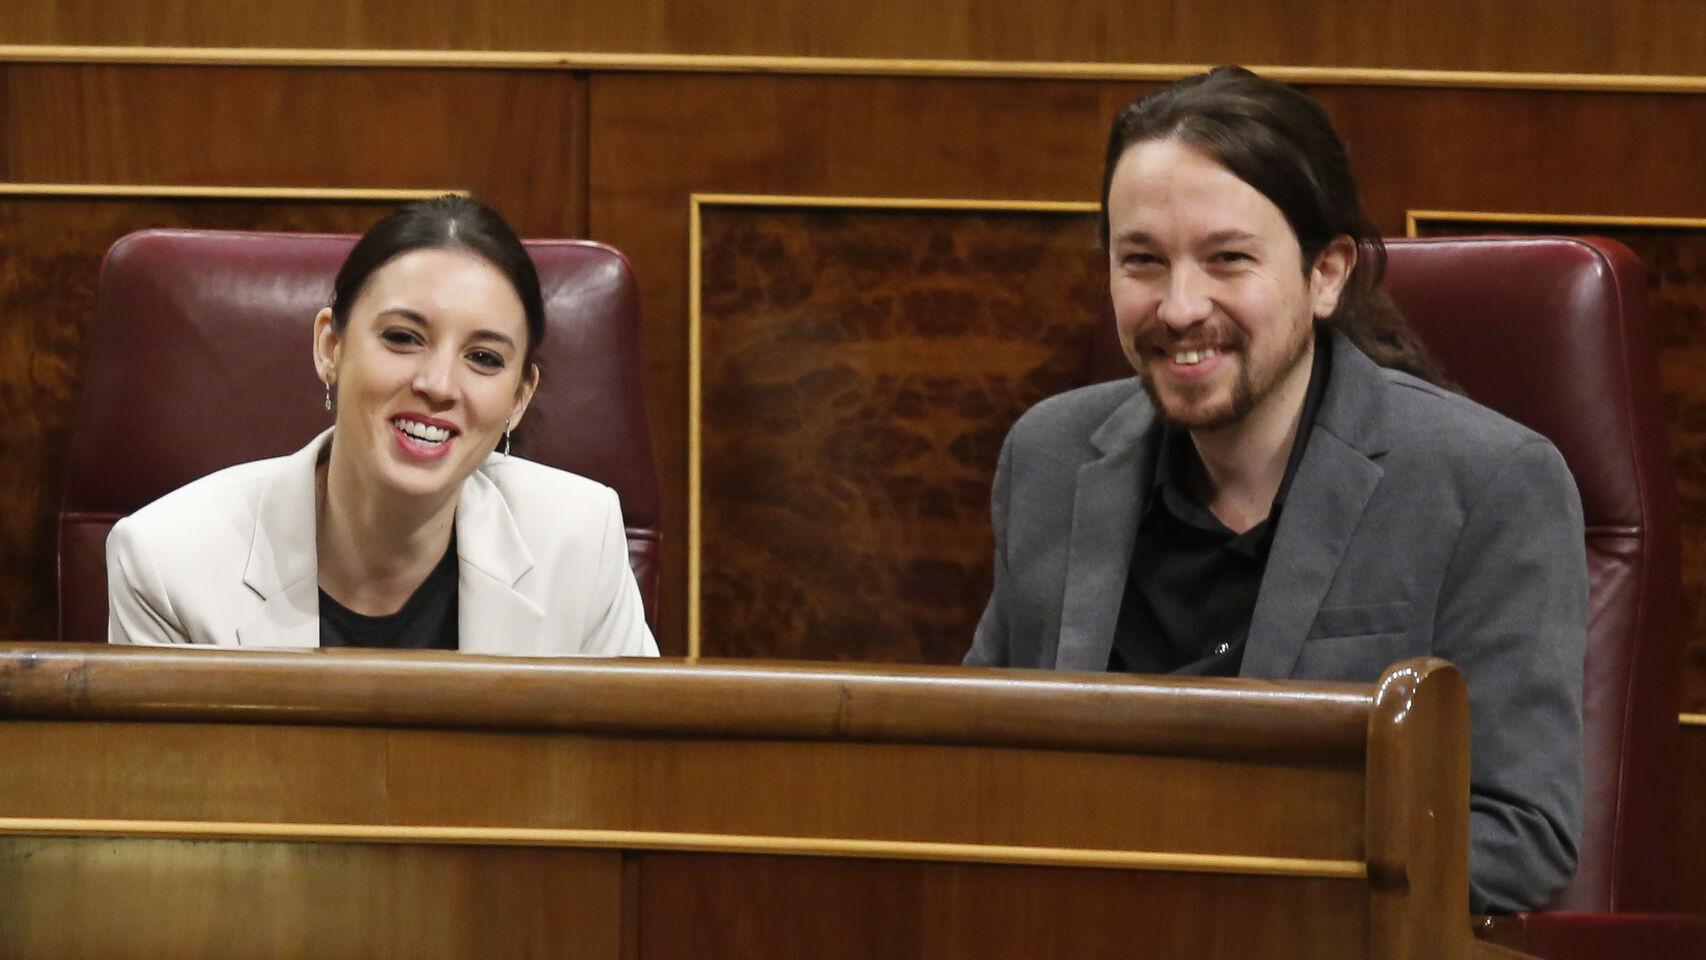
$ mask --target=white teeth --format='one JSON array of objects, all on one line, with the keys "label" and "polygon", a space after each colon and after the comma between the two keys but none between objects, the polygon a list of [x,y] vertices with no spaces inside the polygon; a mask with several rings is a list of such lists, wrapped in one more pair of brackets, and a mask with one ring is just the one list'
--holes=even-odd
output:
[{"label": "white teeth", "polygon": [[1218,355],[1219,351],[1213,347],[1200,350],[1188,350],[1175,353],[1172,358],[1176,364],[1185,366],[1194,365]]},{"label": "white teeth", "polygon": [[394,424],[410,437],[423,442],[432,443],[444,442],[450,438],[451,432],[445,428],[433,426],[406,419],[396,419]]}]

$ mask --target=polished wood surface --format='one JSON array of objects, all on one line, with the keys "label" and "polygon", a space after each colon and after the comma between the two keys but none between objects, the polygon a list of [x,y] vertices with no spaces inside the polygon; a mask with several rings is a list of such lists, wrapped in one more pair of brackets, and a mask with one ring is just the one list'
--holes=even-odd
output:
[{"label": "polished wood surface", "polygon": [[[491,955],[490,935],[548,956],[750,956],[850,955],[1030,957],[1054,947],[1097,955],[1130,948],[1130,925],[1098,922],[1113,916],[1151,917],[1171,957],[1469,957],[1466,899],[1467,709],[1457,671],[1438,661],[1411,661],[1376,688],[897,668],[549,661],[426,655],[243,652],[8,645],[0,659],[0,875],[17,894],[0,902],[0,927],[25,957],[121,943],[118,955],[309,955],[342,937],[330,955],[396,955],[435,930],[434,956]],[[483,904],[502,904],[514,923],[487,935]],[[330,932],[304,929],[325,908]]]},{"label": "polished wood surface", "polygon": [[565,50],[854,57],[1178,63],[1249,63],[1678,74],[1696,73],[1706,40],[1706,18],[1695,3],[1654,0],[1397,0],[1376,5],[1350,0],[1317,0],[1304,9],[1231,0],[1171,0],[1134,6],[1106,0],[990,4],[969,0],[944,0],[923,7],[900,0],[812,2],[805,0],[760,0],[712,5],[666,0],[596,0],[577,4],[571,17],[547,0],[484,4],[471,0],[437,0],[424,6],[393,0],[304,0],[292,4],[227,6],[208,0],[143,0],[119,10],[95,0],[37,0],[0,7],[0,42],[235,47],[355,47],[490,50]]},{"label": "polished wood surface", "polygon": [[0,916],[7,957],[20,960],[193,958],[334,958],[617,957],[620,934],[620,852],[434,846],[130,840],[0,837],[0,885],[13,892]]},{"label": "polished wood surface", "polygon": [[1360,758],[1370,700],[1366,686],[1314,683],[1306,688],[1273,680],[1162,678],[1107,674],[1017,673],[1005,670],[913,668],[898,676],[880,667],[736,662],[695,664],[647,659],[607,661],[473,657],[451,653],[404,657],[353,649],[257,656],[252,652],[192,648],[0,643],[0,716],[12,721],[73,719],[162,722],[247,722],[408,727],[442,721],[460,728],[526,728],[715,736],[901,743],[912,742],[1293,760],[1343,761]]}]

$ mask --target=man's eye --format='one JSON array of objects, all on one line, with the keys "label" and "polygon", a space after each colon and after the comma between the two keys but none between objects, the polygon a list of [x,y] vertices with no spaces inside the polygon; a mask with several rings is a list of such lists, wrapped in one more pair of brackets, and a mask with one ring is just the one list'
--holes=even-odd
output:
[{"label": "man's eye", "polygon": [[1247,262],[1253,259],[1250,255],[1241,251],[1222,251],[1215,254],[1211,260],[1218,263],[1227,264]]},{"label": "man's eye", "polygon": [[1124,261],[1126,266],[1135,268],[1158,266],[1161,261],[1159,257],[1151,253],[1130,253],[1125,256]]},{"label": "man's eye", "polygon": [[481,368],[493,371],[503,370],[506,360],[500,355],[490,350],[474,350],[469,355],[470,361]]}]

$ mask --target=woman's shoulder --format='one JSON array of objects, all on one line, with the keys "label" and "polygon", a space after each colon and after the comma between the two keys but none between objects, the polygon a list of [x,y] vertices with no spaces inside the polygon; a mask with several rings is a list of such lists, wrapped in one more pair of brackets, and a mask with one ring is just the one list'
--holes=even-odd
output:
[{"label": "woman's shoulder", "polygon": [[208,531],[229,526],[237,516],[254,516],[264,484],[286,466],[290,457],[280,457],[229,466],[195,480],[164,495],[120,521],[124,526],[193,531]]},{"label": "woman's shoulder", "polygon": [[530,522],[552,523],[553,518],[582,519],[589,515],[601,518],[620,501],[613,488],[588,477],[518,457],[496,456],[482,465],[479,472],[496,486],[514,513]]}]

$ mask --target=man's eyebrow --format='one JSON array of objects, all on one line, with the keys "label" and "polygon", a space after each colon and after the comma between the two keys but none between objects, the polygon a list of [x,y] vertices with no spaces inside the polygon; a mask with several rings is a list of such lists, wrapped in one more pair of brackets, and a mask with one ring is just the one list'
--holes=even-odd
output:
[{"label": "man's eyebrow", "polygon": [[1153,244],[1153,238],[1144,231],[1134,229],[1121,234],[1114,238],[1114,242],[1140,245]]},{"label": "man's eyebrow", "polygon": [[1228,228],[1211,233],[1205,238],[1205,242],[1211,245],[1232,242],[1242,242],[1260,239],[1254,233],[1240,228]]}]

